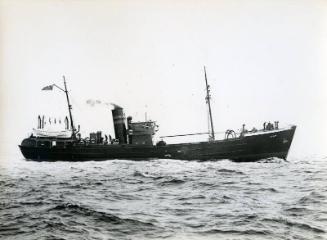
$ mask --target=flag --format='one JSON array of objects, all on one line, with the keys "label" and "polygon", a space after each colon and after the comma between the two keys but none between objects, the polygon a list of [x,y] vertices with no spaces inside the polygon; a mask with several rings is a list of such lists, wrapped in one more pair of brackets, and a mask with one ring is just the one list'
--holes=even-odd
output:
[{"label": "flag", "polygon": [[47,86],[41,89],[44,90],[53,90],[53,85],[48,85],[50,86]]}]

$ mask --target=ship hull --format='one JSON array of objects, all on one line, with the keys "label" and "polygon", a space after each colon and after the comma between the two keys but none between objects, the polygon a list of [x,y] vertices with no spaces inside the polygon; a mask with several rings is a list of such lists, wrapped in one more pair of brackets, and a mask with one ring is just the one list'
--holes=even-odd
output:
[{"label": "ship hull", "polygon": [[164,146],[141,145],[125,144],[121,145],[85,144],[70,144],[63,146],[41,146],[22,143],[19,147],[22,153],[26,159],[40,161],[79,161],[98,160],[121,159],[143,160],[154,159],[167,159],[196,160],[200,161],[213,160],[228,159],[241,162],[252,161],[256,161],[267,158],[276,157],[286,159],[292,142],[296,127],[294,126],[289,129],[263,132],[256,134],[250,134],[242,137],[217,141],[192,143],[172,144],[168,144]]}]

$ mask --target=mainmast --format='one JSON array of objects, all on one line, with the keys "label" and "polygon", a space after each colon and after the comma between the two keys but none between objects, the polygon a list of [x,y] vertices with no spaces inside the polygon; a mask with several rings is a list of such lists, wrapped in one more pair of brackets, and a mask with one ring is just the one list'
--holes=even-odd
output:
[{"label": "mainmast", "polygon": [[75,131],[72,115],[71,109],[72,111],[72,105],[70,104],[68,92],[66,84],[65,76],[63,76],[64,84],[64,88],[65,86],[64,93],[65,91],[68,107],[70,120],[72,132],[72,138],[75,138]]},{"label": "mainmast", "polygon": [[214,129],[212,116],[210,100],[211,96],[210,95],[210,86],[208,84],[206,70],[205,66],[204,65],[205,80],[206,86],[206,92],[207,94],[205,100],[206,98],[206,102],[208,106],[208,107],[210,122],[210,127],[209,125],[211,132],[210,134],[209,132],[209,141],[214,141],[215,139]]}]

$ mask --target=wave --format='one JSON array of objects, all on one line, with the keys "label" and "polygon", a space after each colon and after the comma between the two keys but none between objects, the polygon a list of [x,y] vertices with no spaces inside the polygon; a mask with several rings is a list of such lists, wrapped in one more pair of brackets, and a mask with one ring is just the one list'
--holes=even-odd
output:
[{"label": "wave", "polygon": [[16,184],[11,182],[7,183],[6,183],[2,186],[5,187],[12,188],[16,187]]},{"label": "wave", "polygon": [[312,214],[313,212],[313,211],[307,208],[303,207],[292,207],[284,209],[285,215],[288,216],[289,216],[297,217],[302,216],[300,217],[305,216],[309,214]]},{"label": "wave", "polygon": [[317,233],[325,233],[325,230],[321,229],[317,227],[315,227],[305,223],[301,223],[288,220],[284,218],[273,218],[271,219],[263,219],[263,221],[270,222],[272,222],[282,224],[291,227],[296,227],[302,229],[306,231],[311,231]]},{"label": "wave", "polygon": [[229,169],[223,169],[225,168],[217,170],[217,172],[224,173],[233,173],[237,174],[244,175],[244,173],[240,171],[233,170]]},{"label": "wave", "polygon": [[178,197],[177,200],[182,201],[194,200],[199,199],[203,199],[207,198],[203,195],[193,195],[195,196]]},{"label": "wave", "polygon": [[152,175],[147,172],[143,173],[139,171],[135,171],[133,174],[134,177],[138,177],[149,178],[156,180],[164,178],[163,176],[158,176]]},{"label": "wave", "polygon": [[272,158],[268,158],[262,159],[256,162],[261,163],[280,163],[287,162],[289,161],[280,158],[274,157],[270,157]]},{"label": "wave", "polygon": [[308,209],[303,207],[293,207],[285,209],[285,211],[290,212],[296,212],[296,213],[300,212],[304,212],[308,211]]},{"label": "wave", "polygon": [[267,191],[271,192],[276,193],[279,191],[274,188],[261,188],[257,191]]},{"label": "wave", "polygon": [[175,178],[170,176],[158,176],[152,175],[147,172],[143,173],[139,171],[134,171],[133,176],[135,177],[150,178],[148,179],[158,180],[165,179],[167,180],[160,181],[159,185],[163,186],[168,185],[172,185],[185,183],[185,181],[180,179]]},{"label": "wave", "polygon": [[235,230],[231,229],[227,230],[219,229],[210,229],[210,230],[199,232],[197,233],[206,234],[227,234],[244,235],[270,235],[271,233],[270,231],[266,230],[256,230],[252,229],[242,230]]},{"label": "wave", "polygon": [[125,218],[121,218],[112,214],[92,209],[76,204],[69,203],[65,203],[63,204],[59,204],[49,210],[50,211],[68,211],[72,213],[79,214],[86,216],[93,217],[99,220],[116,225],[125,224],[136,226],[152,228],[156,227],[153,223],[145,222],[133,219]]},{"label": "wave", "polygon": [[214,201],[214,202],[222,204],[230,203],[235,200],[231,197],[229,197],[225,195],[221,196],[213,196],[209,197],[210,201]]},{"label": "wave", "polygon": [[11,236],[17,236],[17,234],[22,234],[26,232],[24,231],[19,227],[11,227],[1,226],[0,224],[0,237]]},{"label": "wave", "polygon": [[159,184],[162,186],[173,185],[177,185],[185,183],[185,181],[180,179],[172,178],[174,179],[164,181]]},{"label": "wave", "polygon": [[198,182],[197,185],[199,185],[201,187],[216,187],[216,184],[208,182]]},{"label": "wave", "polygon": [[20,206],[21,205],[34,206],[40,206],[46,204],[42,201],[19,201]]},{"label": "wave", "polygon": [[307,205],[305,204],[319,203],[324,200],[325,200],[326,197],[314,191],[310,192],[310,194],[299,199],[298,202],[300,204],[302,204]]}]

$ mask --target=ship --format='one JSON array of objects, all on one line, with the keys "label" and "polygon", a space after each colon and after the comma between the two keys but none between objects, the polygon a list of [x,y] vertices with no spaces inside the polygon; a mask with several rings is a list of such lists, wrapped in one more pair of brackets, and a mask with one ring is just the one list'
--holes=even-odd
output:
[{"label": "ship", "polygon": [[[225,131],[223,139],[216,139],[216,134],[214,130],[213,119],[211,108],[211,102],[210,87],[208,83],[206,70],[204,66],[204,73],[206,92],[205,97],[209,120],[208,132],[200,133],[189,133],[165,136],[161,136],[159,141],[154,143],[154,136],[158,130],[158,126],[155,121],[147,120],[134,122],[131,116],[125,117],[124,109],[120,106],[113,104],[112,114],[115,138],[105,135],[100,131],[90,133],[88,137],[82,138],[80,132],[80,126],[76,129],[74,123],[72,113],[72,106],[70,102],[65,77],[63,77],[64,87],[53,84],[45,87],[41,90],[51,90],[56,88],[65,93],[69,115],[65,120],[65,130],[55,132],[51,132],[44,130],[44,118],[38,118],[38,126],[28,138],[23,139],[19,147],[25,159],[37,161],[88,161],[122,159],[140,161],[156,159],[194,160],[199,161],[214,161],[227,159],[238,162],[247,162],[278,158],[286,160],[289,152],[296,128],[295,124],[280,128],[278,121],[264,123],[262,129],[257,129],[247,130],[244,124],[239,132],[229,129]],[[207,133],[208,141],[167,144],[165,138],[198,135]]]}]

